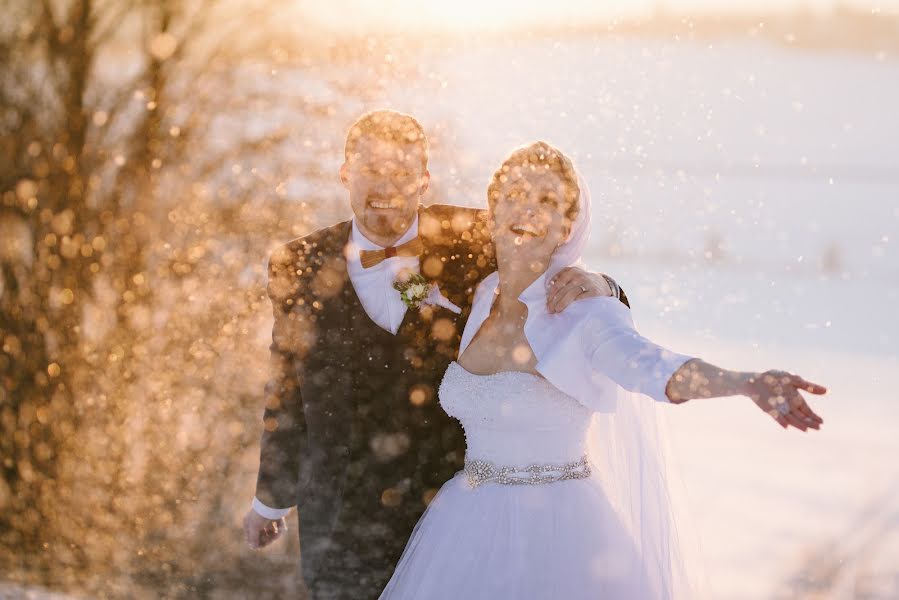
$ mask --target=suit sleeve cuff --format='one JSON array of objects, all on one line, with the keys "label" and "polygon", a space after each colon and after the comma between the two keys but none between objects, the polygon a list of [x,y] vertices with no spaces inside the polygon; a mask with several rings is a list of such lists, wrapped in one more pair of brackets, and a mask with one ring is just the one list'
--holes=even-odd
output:
[{"label": "suit sleeve cuff", "polygon": [[271,520],[277,520],[287,515],[292,507],[282,508],[272,508],[262,503],[259,499],[254,497],[252,503],[252,507],[255,512],[264,517]]},{"label": "suit sleeve cuff", "polygon": [[600,273],[609,286],[612,292],[612,296],[620,300],[621,295],[620,287],[615,280],[610,277],[606,274]]}]

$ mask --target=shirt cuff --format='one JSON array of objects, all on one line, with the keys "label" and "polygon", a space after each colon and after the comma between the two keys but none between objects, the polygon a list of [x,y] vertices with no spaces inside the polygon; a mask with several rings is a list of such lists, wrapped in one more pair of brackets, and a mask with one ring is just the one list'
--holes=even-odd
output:
[{"label": "shirt cuff", "polygon": [[252,503],[252,507],[255,512],[264,517],[271,520],[277,520],[287,515],[292,507],[282,508],[275,508],[269,507],[254,497]]},{"label": "shirt cuff", "polygon": [[659,402],[671,403],[671,399],[667,396],[666,391],[667,385],[674,373],[686,362],[697,357],[675,353],[667,350],[661,350],[659,358],[654,367],[651,376],[646,383],[643,393],[648,396]]}]

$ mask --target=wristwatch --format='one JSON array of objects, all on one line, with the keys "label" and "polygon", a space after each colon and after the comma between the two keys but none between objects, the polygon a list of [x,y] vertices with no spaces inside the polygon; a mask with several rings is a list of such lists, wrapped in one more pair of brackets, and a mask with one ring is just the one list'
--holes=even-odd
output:
[{"label": "wristwatch", "polygon": [[616,298],[620,300],[621,290],[617,283],[610,277],[604,274],[601,274],[609,286],[612,291],[612,295]]}]

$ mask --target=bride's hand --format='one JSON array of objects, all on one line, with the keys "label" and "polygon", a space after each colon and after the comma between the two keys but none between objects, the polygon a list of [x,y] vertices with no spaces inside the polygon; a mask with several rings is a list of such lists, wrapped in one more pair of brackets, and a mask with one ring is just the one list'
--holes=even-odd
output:
[{"label": "bride's hand", "polygon": [[802,390],[819,396],[827,392],[825,387],[805,380],[801,377],[784,371],[770,370],[762,373],[753,373],[748,375],[745,382],[745,395],[749,396],[760,408],[771,416],[785,429],[790,425],[805,432],[808,428],[819,429],[824,420],[812,411],[798,390]]}]

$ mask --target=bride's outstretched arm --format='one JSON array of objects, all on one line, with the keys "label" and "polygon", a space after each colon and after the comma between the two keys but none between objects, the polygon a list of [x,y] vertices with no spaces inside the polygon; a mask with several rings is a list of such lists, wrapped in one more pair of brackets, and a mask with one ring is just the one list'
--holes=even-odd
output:
[{"label": "bride's outstretched arm", "polygon": [[818,395],[826,393],[824,387],[787,372],[775,370],[760,373],[732,371],[715,366],[693,356],[673,352],[640,335],[634,327],[631,312],[606,298],[597,298],[590,305],[592,318],[586,319],[580,329],[591,367],[625,389],[646,395],[658,401],[679,404],[691,399],[743,395],[752,399],[757,406],[771,416],[783,427],[793,426],[804,431],[810,428],[819,429],[823,420],[809,408],[799,390]]},{"label": "bride's outstretched arm", "polygon": [[742,372],[723,369],[699,359],[691,359],[676,370],[667,383],[666,394],[672,403],[681,403],[691,399],[742,395],[751,398],[757,406],[771,416],[784,428],[792,426],[805,431],[809,428],[819,429],[824,420],[813,412],[801,394],[799,390],[818,395],[826,393],[826,387],[808,381],[797,375],[777,370],[761,372]]}]

